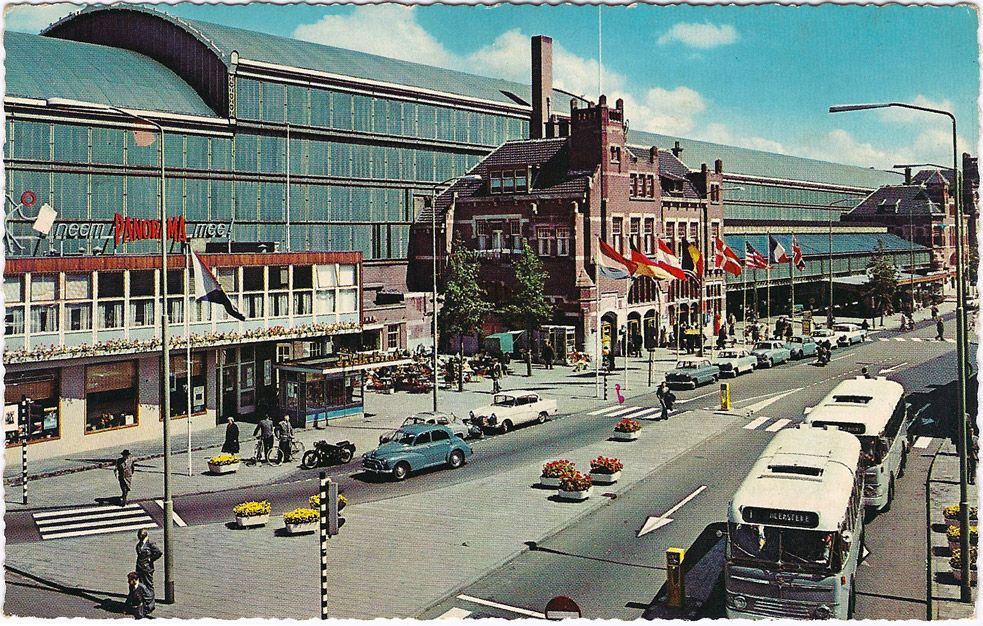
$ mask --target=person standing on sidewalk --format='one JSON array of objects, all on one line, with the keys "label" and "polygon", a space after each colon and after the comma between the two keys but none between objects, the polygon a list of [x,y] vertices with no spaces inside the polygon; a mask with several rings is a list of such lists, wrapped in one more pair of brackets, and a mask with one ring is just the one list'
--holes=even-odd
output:
[{"label": "person standing on sidewalk", "polygon": [[140,583],[139,576],[136,572],[131,572],[127,575],[129,588],[125,604],[127,613],[131,615],[136,619],[142,619],[148,617],[155,607],[155,602],[153,593],[148,590]]},{"label": "person standing on sidewalk", "polygon": [[239,429],[233,418],[229,416],[225,436],[225,441],[221,450],[223,453],[232,454],[236,454],[240,451],[239,434]]},{"label": "person standing on sidewalk", "polygon": [[502,374],[502,368],[500,362],[496,359],[495,359],[490,369],[490,373],[493,385],[493,393],[499,393],[501,389],[500,381]]},{"label": "person standing on sidewalk", "polygon": [[943,322],[941,318],[939,318],[936,323],[937,335],[936,339],[940,341],[944,340],[944,326]]},{"label": "person standing on sidewalk", "polygon": [[153,603],[154,595],[154,575],[155,567],[154,563],[162,556],[162,552],[153,542],[148,539],[148,530],[144,528],[137,531],[136,560],[135,573],[138,575],[140,583],[145,587],[150,594],[151,605]]},{"label": "person standing on sidewalk", "polygon": [[273,424],[268,415],[259,422],[254,430],[253,435],[261,437],[263,441],[264,452],[262,457],[266,458],[273,446],[274,438],[274,429]]},{"label": "person standing on sidewalk", "polygon": [[289,462],[291,459],[291,445],[293,438],[293,429],[289,420],[289,416],[283,416],[276,425],[276,435],[279,442],[279,446],[284,458],[284,461]]},{"label": "person standing on sidewalk", "polygon": [[131,491],[132,483],[132,477],[134,470],[134,462],[128,449],[124,449],[121,453],[119,458],[115,462],[114,472],[118,480],[121,492],[120,503],[121,506],[126,506],[129,492]]},{"label": "person standing on sidewalk", "polygon": [[553,369],[553,362],[555,354],[553,349],[549,341],[545,341],[541,355],[544,362],[545,369]]}]

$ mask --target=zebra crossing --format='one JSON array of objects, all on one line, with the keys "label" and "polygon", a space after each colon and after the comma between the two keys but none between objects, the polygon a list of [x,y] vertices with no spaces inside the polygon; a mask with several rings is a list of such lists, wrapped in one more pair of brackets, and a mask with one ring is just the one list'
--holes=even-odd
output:
[{"label": "zebra crossing", "polygon": [[142,528],[157,528],[158,524],[154,520],[138,503],[125,506],[107,505],[94,505],[55,511],[35,512],[33,517],[42,540],[73,537],[136,530]]},{"label": "zebra crossing", "polygon": [[638,419],[651,418],[661,413],[661,407],[643,407],[631,406],[627,407],[619,405],[608,407],[590,412],[587,414],[594,416],[619,417],[623,419]]},{"label": "zebra crossing", "polygon": [[[881,342],[905,342],[922,343],[920,342],[932,343],[938,340],[931,338],[907,337],[895,337],[891,338],[885,337],[881,337],[877,339]],[[949,338],[944,338],[943,341],[950,343],[956,343],[955,339]]]},{"label": "zebra crossing", "polygon": [[764,416],[760,416],[742,427],[746,430],[762,430],[768,432],[777,432],[784,429],[797,426],[802,420],[793,421],[787,418],[775,418]]}]

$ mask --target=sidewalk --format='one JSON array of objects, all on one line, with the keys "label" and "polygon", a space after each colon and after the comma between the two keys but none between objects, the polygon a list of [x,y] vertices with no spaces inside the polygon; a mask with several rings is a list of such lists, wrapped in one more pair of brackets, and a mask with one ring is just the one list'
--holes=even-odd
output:
[{"label": "sidewalk", "polygon": [[[964,603],[960,601],[960,584],[953,576],[949,561],[950,550],[946,535],[947,524],[942,513],[944,507],[958,504],[960,500],[960,482],[959,459],[956,447],[948,438],[941,446],[935,458],[929,479],[930,501],[931,505],[930,516],[932,547],[931,570],[933,575],[932,580],[933,620],[962,619],[975,619],[977,615],[978,585],[972,585],[972,603]],[[978,506],[979,501],[977,484],[969,484],[968,489],[968,501],[970,506]]]}]

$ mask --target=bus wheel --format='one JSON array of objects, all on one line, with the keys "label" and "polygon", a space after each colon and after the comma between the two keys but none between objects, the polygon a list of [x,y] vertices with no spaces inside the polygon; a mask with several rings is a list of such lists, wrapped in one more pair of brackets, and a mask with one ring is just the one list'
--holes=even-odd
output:
[{"label": "bus wheel", "polygon": [[902,450],[902,455],[899,466],[898,473],[898,477],[899,479],[903,477],[905,473],[908,454],[908,450],[906,446]]},{"label": "bus wheel", "polygon": [[848,598],[848,608],[847,619],[853,619],[855,613],[856,603],[856,595],[855,578],[851,575],[850,582],[850,586]]},{"label": "bus wheel", "polygon": [[893,473],[890,478],[888,493],[887,497],[887,501],[883,507],[881,508],[880,512],[888,512],[891,508],[893,502],[895,491],[895,479]]}]

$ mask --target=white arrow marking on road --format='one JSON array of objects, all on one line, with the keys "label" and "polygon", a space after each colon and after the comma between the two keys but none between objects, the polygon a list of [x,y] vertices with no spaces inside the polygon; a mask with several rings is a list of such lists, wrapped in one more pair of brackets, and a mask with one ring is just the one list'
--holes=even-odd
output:
[{"label": "white arrow marking on road", "polygon": [[715,391],[707,394],[684,400],[679,400],[674,404],[683,404],[711,396],[715,396],[719,392]]},{"label": "white arrow marking on road", "polygon": [[673,520],[668,517],[708,487],[704,485],[698,488],[693,492],[661,516],[649,516],[644,523],[642,527],[637,533],[637,537],[644,535],[672,522]]},{"label": "white arrow marking on road", "polygon": [[884,369],[879,370],[879,374],[890,373],[895,371],[903,366],[908,364],[908,362],[904,362],[902,363],[897,365],[890,368]]},{"label": "white arrow marking on road", "polygon": [[540,619],[545,619],[545,614],[536,612],[530,610],[517,607],[513,607],[495,602],[461,594],[456,598],[477,604],[488,606],[523,615]]},{"label": "white arrow marking on road", "polygon": [[770,398],[749,406],[738,409],[741,411],[754,413],[789,395],[801,390],[803,388],[798,388],[789,391],[783,392]]},{"label": "white arrow marking on road", "polygon": [[[173,519],[176,524],[181,527],[186,527],[187,525],[185,521],[175,512],[172,511]],[[162,500],[154,500],[163,511],[164,505]]]}]

